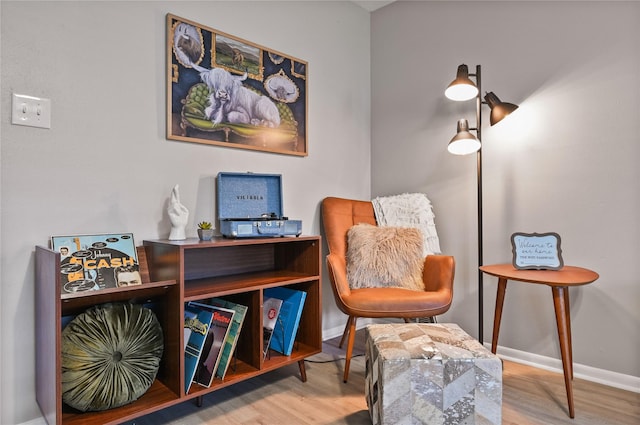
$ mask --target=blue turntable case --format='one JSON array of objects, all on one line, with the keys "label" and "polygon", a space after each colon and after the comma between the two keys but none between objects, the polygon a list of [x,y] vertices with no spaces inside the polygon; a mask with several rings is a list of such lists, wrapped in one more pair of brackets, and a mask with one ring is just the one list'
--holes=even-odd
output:
[{"label": "blue turntable case", "polygon": [[302,222],[298,220],[291,220],[283,216],[282,183],[282,176],[278,174],[241,173],[221,172],[217,178],[217,206],[221,232],[223,236],[236,238],[247,237],[264,237],[299,236],[302,231]]}]

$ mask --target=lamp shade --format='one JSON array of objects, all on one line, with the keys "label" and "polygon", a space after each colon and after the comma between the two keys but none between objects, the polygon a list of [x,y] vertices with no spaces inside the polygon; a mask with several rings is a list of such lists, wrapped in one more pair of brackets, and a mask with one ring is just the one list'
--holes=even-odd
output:
[{"label": "lamp shade", "polygon": [[467,155],[476,152],[481,148],[481,144],[477,137],[470,133],[467,119],[459,119],[457,126],[457,134],[450,140],[448,147],[448,151],[453,154],[460,155]]},{"label": "lamp shade", "polygon": [[457,77],[449,85],[445,91],[445,96],[451,100],[460,101],[468,100],[474,98],[478,93],[478,89],[475,83],[469,79],[468,67],[464,64],[458,66]]},{"label": "lamp shade", "polygon": [[490,123],[493,127],[493,125],[499,122],[519,107],[517,105],[501,101],[493,92],[490,92],[485,95],[485,100],[491,109],[490,118]]}]

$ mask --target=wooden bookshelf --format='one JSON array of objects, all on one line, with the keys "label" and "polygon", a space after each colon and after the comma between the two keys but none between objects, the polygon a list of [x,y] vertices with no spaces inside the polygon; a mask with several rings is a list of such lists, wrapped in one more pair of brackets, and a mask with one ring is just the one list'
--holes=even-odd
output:
[{"label": "wooden bookshelf", "polygon": [[[182,241],[146,240],[138,250],[144,284],[136,287],[119,288],[60,296],[60,254],[43,247],[36,247],[36,398],[48,425],[93,424],[118,424],[209,393],[292,363],[298,363],[302,381],[306,380],[304,359],[322,351],[321,298],[321,244],[319,236],[302,236],[295,238],[228,239],[218,238],[208,242],[191,239]],[[61,368],[61,335],[63,318],[75,316],[93,305],[119,301],[150,304],[158,317],[164,333],[165,349],[156,380],[144,395],[129,405],[100,412],[78,412],[62,403]],[[185,302],[203,300],[213,297],[221,297],[249,307],[241,330],[234,357],[224,379],[215,378],[209,389],[194,383],[187,394],[184,390],[183,322]],[[265,360],[262,356],[262,315],[263,289],[277,286],[283,286],[308,292],[292,355],[287,356],[271,351]]]}]

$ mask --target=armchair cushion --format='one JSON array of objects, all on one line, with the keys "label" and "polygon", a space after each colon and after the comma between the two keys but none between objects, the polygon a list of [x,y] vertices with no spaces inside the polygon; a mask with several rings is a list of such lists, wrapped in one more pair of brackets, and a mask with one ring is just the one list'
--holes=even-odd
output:
[{"label": "armchair cushion", "polygon": [[425,291],[422,275],[424,261],[423,252],[423,239],[420,230],[414,228],[394,227],[387,226],[381,227],[361,223],[351,227],[347,233],[347,277],[351,289],[378,287],[400,287],[413,290]]}]

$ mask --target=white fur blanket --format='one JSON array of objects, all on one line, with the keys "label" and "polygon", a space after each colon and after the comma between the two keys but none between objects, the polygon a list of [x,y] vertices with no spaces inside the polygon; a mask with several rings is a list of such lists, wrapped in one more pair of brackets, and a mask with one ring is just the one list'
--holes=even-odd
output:
[{"label": "white fur blanket", "polygon": [[382,226],[411,227],[421,229],[423,236],[423,247],[424,255],[441,254],[438,236],[436,230],[434,218],[431,203],[425,194],[419,193],[404,193],[404,194],[382,197],[377,197],[372,200],[377,223]]}]

